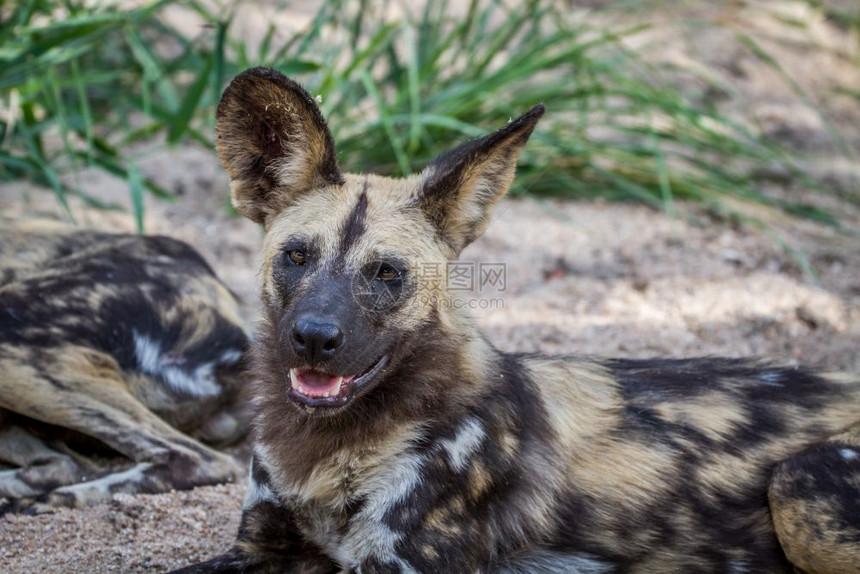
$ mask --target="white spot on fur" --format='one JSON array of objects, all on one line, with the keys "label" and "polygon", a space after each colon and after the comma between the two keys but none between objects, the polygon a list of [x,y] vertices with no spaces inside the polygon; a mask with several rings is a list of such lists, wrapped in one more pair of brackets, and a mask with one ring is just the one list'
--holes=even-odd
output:
[{"label": "white spot on fur", "polygon": [[178,367],[166,367],[161,370],[164,378],[169,385],[176,390],[199,396],[214,396],[219,394],[221,390],[216,381],[214,375],[212,363],[205,363],[197,367],[191,374]]},{"label": "white spot on fur", "polygon": [[766,385],[773,386],[782,386],[782,373],[775,371],[766,371],[759,374],[758,377],[761,382]]},{"label": "white spot on fur", "polygon": [[232,365],[238,362],[242,355],[242,354],[239,350],[231,349],[224,352],[219,359],[219,364],[224,365]]},{"label": "white spot on fur", "polygon": [[157,343],[148,337],[141,335],[136,331],[133,332],[135,347],[135,351],[140,369],[148,373],[153,373],[157,372],[160,366],[161,347]]},{"label": "white spot on fur", "polygon": [[[137,493],[146,473],[154,464],[146,462],[139,463],[127,470],[111,474],[98,479],[60,488],[53,492],[71,494],[80,502],[89,501],[96,501],[102,499],[104,495],[119,492]],[[129,489],[123,489],[122,485],[128,485]]]},{"label": "white spot on fur", "polygon": [[849,461],[855,460],[858,456],[857,451],[849,448],[844,448],[839,450],[840,454],[844,460]]},{"label": "white spot on fur", "polygon": [[395,547],[401,537],[399,533],[392,531],[384,522],[385,515],[391,508],[410,494],[421,479],[420,470],[424,459],[416,455],[404,455],[395,459],[394,464],[382,467],[380,471],[363,482],[357,496],[367,496],[367,502],[360,512],[354,517],[353,522],[357,527],[351,530],[343,547],[348,547],[352,565],[359,563],[372,556],[385,560],[393,556]]},{"label": "white spot on fur", "polygon": [[183,362],[172,357],[164,356],[160,343],[133,330],[135,352],[140,370],[149,375],[159,377],[167,383],[173,390],[200,397],[215,396],[219,394],[221,390],[214,377],[214,366],[212,362],[203,363],[197,366],[190,372],[184,367]]},{"label": "white spot on fur", "polygon": [[476,419],[469,419],[462,425],[453,439],[449,440],[441,440],[440,443],[447,451],[454,469],[458,472],[463,471],[467,466],[469,461],[469,457],[475,452],[484,440],[486,435],[484,430],[480,424]]}]

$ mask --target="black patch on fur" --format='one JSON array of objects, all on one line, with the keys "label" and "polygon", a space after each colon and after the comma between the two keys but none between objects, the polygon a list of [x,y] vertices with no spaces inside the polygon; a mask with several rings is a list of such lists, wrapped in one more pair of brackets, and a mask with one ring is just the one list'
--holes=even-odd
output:
[{"label": "black patch on fur", "polygon": [[[248,554],[241,550],[234,549],[230,554],[250,565],[256,563],[256,567],[238,571],[269,572],[315,572],[321,574],[333,574],[339,570],[332,560],[326,556],[317,545],[303,538],[299,532],[295,513],[281,505],[263,501],[244,511],[241,519],[237,541],[252,545],[254,553]],[[221,571],[215,569],[203,571]]]},{"label": "black patch on fur", "polygon": [[[614,359],[606,361],[606,366],[611,369],[619,384],[619,388],[625,400],[625,411],[628,428],[632,433],[643,433],[671,440],[675,437],[693,441],[701,449],[711,449],[719,446],[734,455],[768,441],[786,430],[783,411],[787,404],[813,412],[846,390],[804,369],[775,366],[764,362],[748,359],[712,358],[694,358],[690,359],[662,359],[640,360]],[[656,415],[654,408],[661,404],[695,399],[709,392],[720,392],[743,406],[746,415],[744,424],[737,424],[731,437],[717,445],[692,427],[666,422]]]},{"label": "black patch on fur", "polygon": [[364,562],[362,571],[371,572],[375,574],[402,574],[402,570],[400,566],[393,562],[382,562],[380,559],[372,558]]},{"label": "black patch on fur", "polygon": [[[269,307],[280,310],[287,306],[299,293],[299,287],[305,274],[312,273],[319,267],[319,253],[317,247],[319,241],[318,237],[309,237],[298,235],[289,238],[283,245],[273,261],[271,276],[272,281],[277,294],[277,299],[273,301],[269,300],[268,295],[263,293],[264,304]],[[306,256],[305,264],[297,265],[290,260],[290,252],[300,249]]]},{"label": "black patch on fur", "polygon": [[296,557],[270,553],[249,554],[239,548],[233,548],[228,552],[208,561],[172,571],[171,574],[248,574],[252,572],[256,574],[282,574],[288,572],[296,572],[302,574],[335,574],[341,570],[332,563],[321,560],[312,562],[302,562]]},{"label": "black patch on fur", "polygon": [[256,484],[261,485],[269,486],[271,483],[270,475],[268,471],[259,460],[257,456],[252,456],[251,465],[251,476]]},{"label": "black patch on fur", "polygon": [[366,191],[368,186],[367,180],[365,180],[363,189],[354,208],[350,213],[343,225],[341,232],[341,239],[338,247],[340,257],[344,257],[349,250],[365,232],[366,228],[365,222],[368,203]]},{"label": "black patch on fur", "polygon": [[[841,442],[830,442],[814,446],[803,453],[782,463],[778,471],[780,496],[798,499],[828,501],[830,507],[838,513],[833,518],[837,521],[831,526],[846,532],[860,533],[860,493],[857,489],[857,485],[860,481],[860,448],[850,444]],[[838,541],[849,543],[860,543],[860,535],[855,535],[849,539]],[[842,453],[843,449],[854,453],[854,457],[846,458]]]}]

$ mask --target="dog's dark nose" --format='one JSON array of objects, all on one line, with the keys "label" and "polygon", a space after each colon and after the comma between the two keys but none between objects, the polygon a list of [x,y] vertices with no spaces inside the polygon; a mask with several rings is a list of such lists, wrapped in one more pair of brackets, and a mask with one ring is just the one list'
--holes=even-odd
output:
[{"label": "dog's dark nose", "polygon": [[298,355],[308,361],[309,365],[314,366],[319,362],[333,357],[338,351],[343,343],[344,337],[339,325],[329,319],[311,316],[301,316],[294,324],[291,335],[291,341],[293,348]]}]

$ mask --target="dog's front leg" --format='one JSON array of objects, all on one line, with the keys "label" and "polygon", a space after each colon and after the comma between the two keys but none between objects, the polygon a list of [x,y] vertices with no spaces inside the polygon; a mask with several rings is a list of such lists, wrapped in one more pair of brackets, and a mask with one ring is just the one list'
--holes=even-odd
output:
[{"label": "dog's front leg", "polygon": [[227,552],[206,562],[190,566],[175,572],[184,574],[201,573],[246,573],[263,574],[267,573],[302,574],[334,574],[340,569],[314,544],[306,540],[299,530],[294,512],[272,489],[268,472],[259,462],[255,455],[252,459],[238,536],[234,547]]},{"label": "dog's front leg", "polygon": [[228,552],[208,561],[173,571],[171,574],[334,574],[338,569],[324,562],[283,556],[279,554],[274,554],[258,552],[250,552],[235,547]]},{"label": "dog's front leg", "polygon": [[303,540],[296,526],[292,511],[276,502],[262,500],[244,509],[236,543],[229,551],[208,561],[176,570],[174,574],[216,573],[281,574],[335,574],[340,569],[314,545]]}]

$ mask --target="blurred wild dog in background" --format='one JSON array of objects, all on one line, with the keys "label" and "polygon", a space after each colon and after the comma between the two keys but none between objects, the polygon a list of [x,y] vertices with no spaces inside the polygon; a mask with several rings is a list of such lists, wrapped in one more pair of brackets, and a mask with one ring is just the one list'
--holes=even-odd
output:
[{"label": "blurred wild dog in background", "polygon": [[[0,220],[0,464],[0,510],[42,509],[53,506],[77,506],[107,500],[112,493],[160,492],[228,481],[240,475],[232,458],[203,445],[233,443],[247,434],[248,416],[240,394],[240,373],[247,344],[235,299],[196,251],[182,242],[168,238],[110,234],[76,229],[51,220]],[[116,469],[116,453],[126,457],[128,464]]]},{"label": "blurred wild dog in background", "polygon": [[490,207],[508,190],[519,154],[545,109],[539,105],[495,133],[466,143],[437,158],[420,173],[404,179],[340,173],[328,128],[314,101],[302,88],[272,69],[254,68],[235,78],[221,98],[217,122],[218,152],[229,174],[234,206],[267,230],[260,281],[265,321],[252,349],[256,413],[256,445],[238,538],[233,549],[187,572],[505,572],[509,573],[710,572],[858,572],[860,553],[860,379],[744,359],[637,360],[513,355],[495,350],[463,311],[446,304],[445,285],[422,279],[419,266],[451,261],[488,226]]}]

